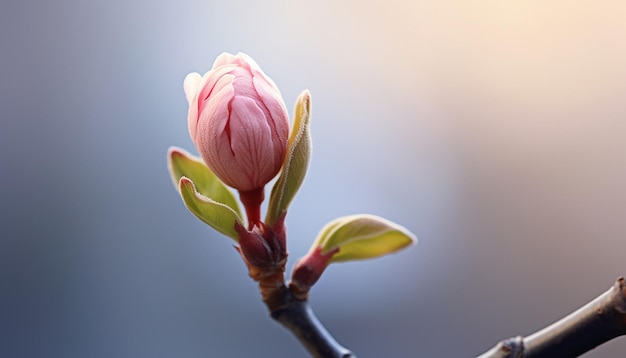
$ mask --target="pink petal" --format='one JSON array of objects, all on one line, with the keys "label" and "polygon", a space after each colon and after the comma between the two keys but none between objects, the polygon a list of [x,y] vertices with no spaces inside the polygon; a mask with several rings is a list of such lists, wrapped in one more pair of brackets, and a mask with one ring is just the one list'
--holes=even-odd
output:
[{"label": "pink petal", "polygon": [[286,145],[289,133],[289,119],[287,110],[285,104],[279,91],[276,87],[274,87],[262,77],[254,76],[253,81],[255,89],[269,113],[272,131],[274,141],[284,147],[286,152]]},{"label": "pink petal", "polygon": [[253,99],[246,97],[236,96],[231,104],[230,131],[231,148],[235,155],[235,160],[241,171],[246,176],[240,180],[247,180],[250,186],[249,190],[263,185],[273,177],[278,171],[273,162],[273,149],[271,137],[271,131],[267,122],[263,111]]}]

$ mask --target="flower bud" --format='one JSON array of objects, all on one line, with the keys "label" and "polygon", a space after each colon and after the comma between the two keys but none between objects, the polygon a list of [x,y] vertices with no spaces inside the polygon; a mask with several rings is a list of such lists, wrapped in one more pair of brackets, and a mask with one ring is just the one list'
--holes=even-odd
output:
[{"label": "flower bud", "polygon": [[185,78],[184,87],[189,106],[188,125],[191,138],[204,161],[220,180],[241,192],[260,191],[280,170],[286,155],[289,127],[287,110],[277,87],[273,81],[265,75],[255,61],[243,53],[233,55],[224,52],[216,60],[212,69],[202,76],[197,73],[191,73]]}]

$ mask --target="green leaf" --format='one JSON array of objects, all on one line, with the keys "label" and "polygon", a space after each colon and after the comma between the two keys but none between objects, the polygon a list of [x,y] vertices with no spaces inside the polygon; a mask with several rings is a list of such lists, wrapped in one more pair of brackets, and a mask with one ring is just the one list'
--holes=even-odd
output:
[{"label": "green leaf", "polygon": [[339,249],[328,262],[330,263],[373,258],[392,253],[404,248],[416,242],[416,237],[404,227],[377,216],[365,214],[361,214],[338,218],[328,224],[322,229],[314,243],[314,247],[320,247],[323,254]]},{"label": "green leaf", "polygon": [[235,229],[235,223],[237,222],[242,225],[240,216],[230,207],[222,203],[217,202],[199,193],[196,188],[192,180],[184,176],[180,178],[179,185],[180,193],[187,208],[202,221],[221,233],[237,241],[239,236]]},{"label": "green leaf", "polygon": [[198,192],[212,201],[223,204],[229,207],[241,218],[241,214],[238,202],[233,194],[215,175],[204,163],[201,158],[196,157],[181,148],[171,147],[168,152],[168,168],[175,187],[179,189],[180,180],[183,176],[189,178],[194,184],[197,191]]},{"label": "green leaf", "polygon": [[311,141],[309,128],[311,104],[309,92],[306,90],[301,93],[296,102],[293,127],[288,142],[288,151],[279,177],[272,189],[265,222],[271,226],[275,223],[278,218],[287,210],[292,200],[295,196],[303,181],[307,171],[311,150]]}]

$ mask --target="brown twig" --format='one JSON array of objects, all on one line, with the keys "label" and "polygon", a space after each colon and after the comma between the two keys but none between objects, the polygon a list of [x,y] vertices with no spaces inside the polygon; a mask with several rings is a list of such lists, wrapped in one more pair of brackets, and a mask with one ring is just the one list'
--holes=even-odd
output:
[{"label": "brown twig", "polygon": [[525,338],[517,337],[502,341],[489,351],[478,358],[526,358],[557,357],[576,357],[602,344],[619,336],[626,335],[626,282],[622,276],[610,289],[586,305],[555,323]]},{"label": "brown twig", "polygon": [[248,269],[249,276],[258,283],[262,298],[269,310],[271,317],[291,332],[314,358],[357,358],[352,352],[338,343],[315,316],[306,299],[298,299],[284,283],[284,270],[286,260],[282,260],[278,265],[261,269],[251,264],[243,257]]},{"label": "brown twig", "polygon": [[314,358],[357,358],[352,352],[339,344],[325,328],[317,318],[306,300],[300,300],[296,299],[288,288],[284,284],[280,289],[276,290],[264,300],[271,314],[271,317],[293,333],[295,336]]}]

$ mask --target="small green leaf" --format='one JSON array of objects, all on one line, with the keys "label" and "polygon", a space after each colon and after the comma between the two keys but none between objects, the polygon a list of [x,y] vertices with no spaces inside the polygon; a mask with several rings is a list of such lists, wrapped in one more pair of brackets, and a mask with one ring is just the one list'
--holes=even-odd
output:
[{"label": "small green leaf", "polygon": [[174,186],[179,189],[180,180],[183,176],[189,178],[194,184],[197,191],[198,192],[212,201],[223,204],[229,207],[241,218],[241,213],[239,207],[238,202],[233,194],[215,175],[204,163],[201,158],[196,157],[181,148],[171,147],[168,152],[168,167]]},{"label": "small green leaf", "polygon": [[221,233],[237,241],[239,236],[235,228],[235,223],[242,225],[240,216],[230,207],[222,203],[217,202],[199,193],[196,188],[192,180],[184,176],[180,178],[179,185],[180,193],[187,208],[202,221]]},{"label": "small green leaf", "polygon": [[306,90],[301,93],[296,102],[293,127],[288,142],[288,151],[279,177],[272,189],[265,222],[271,226],[288,208],[292,200],[303,182],[308,166],[311,150],[311,143],[309,127],[311,103],[310,105],[310,92]]},{"label": "small green leaf", "polygon": [[330,263],[373,258],[395,252],[416,242],[416,237],[404,227],[377,216],[364,214],[338,218],[328,224],[322,229],[314,243],[314,247],[320,247],[323,254],[339,249],[328,262]]}]

